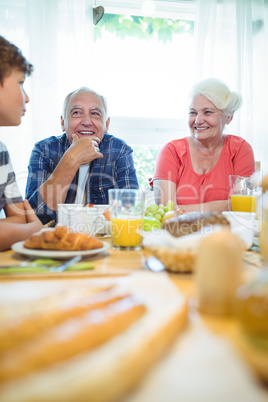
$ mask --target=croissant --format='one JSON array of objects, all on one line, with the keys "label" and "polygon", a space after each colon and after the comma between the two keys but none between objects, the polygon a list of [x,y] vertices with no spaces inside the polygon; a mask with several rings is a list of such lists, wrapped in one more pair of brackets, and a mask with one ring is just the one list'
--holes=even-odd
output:
[{"label": "croissant", "polygon": [[70,251],[77,250],[88,250],[95,249],[103,247],[103,243],[99,240],[89,235],[84,233],[74,232],[70,229],[63,226],[59,226],[52,230],[43,231],[33,235],[28,239],[24,243],[24,247],[34,249],[62,250],[66,250]]}]

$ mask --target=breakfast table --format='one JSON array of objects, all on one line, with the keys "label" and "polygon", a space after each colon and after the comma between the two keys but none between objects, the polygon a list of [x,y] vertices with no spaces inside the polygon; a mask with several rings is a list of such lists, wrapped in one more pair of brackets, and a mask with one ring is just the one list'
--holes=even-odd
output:
[{"label": "breakfast table", "polygon": [[[227,401],[260,402],[268,400],[268,385],[259,378],[250,360],[240,347],[240,331],[238,321],[232,316],[219,316],[203,314],[198,309],[195,282],[195,277],[193,273],[184,273],[154,272],[150,271],[146,262],[151,255],[151,251],[144,249],[137,251],[118,251],[111,247],[102,253],[82,258],[86,261],[93,263],[94,269],[78,271],[67,271],[59,273],[46,271],[33,273],[0,274],[0,306],[19,296],[11,293],[17,291],[19,285],[28,289],[36,289],[40,283],[48,283],[52,285],[63,281],[73,287],[78,287],[81,282],[85,283],[97,277],[122,277],[132,275],[133,272],[146,272],[152,276],[168,277],[188,300],[188,318],[186,323],[178,333],[175,341],[170,344],[168,349],[164,354],[130,393],[123,398],[124,402],[168,402],[180,400],[184,402],[207,401]],[[245,254],[244,268],[248,277],[256,275],[261,265],[258,253],[249,252]],[[27,260],[27,256],[9,250],[0,253],[0,266],[18,264]],[[104,241],[111,243],[110,237],[103,237]]]}]

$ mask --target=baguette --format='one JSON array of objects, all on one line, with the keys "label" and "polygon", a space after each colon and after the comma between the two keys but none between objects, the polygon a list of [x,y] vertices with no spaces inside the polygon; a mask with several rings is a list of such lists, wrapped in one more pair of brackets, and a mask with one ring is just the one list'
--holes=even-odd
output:
[{"label": "baguette", "polygon": [[65,360],[86,351],[89,351],[106,342],[113,337],[126,329],[143,315],[146,309],[145,306],[138,301],[131,295],[120,300],[108,304],[104,308],[90,311],[79,317],[70,319],[52,329],[41,334],[27,343],[22,350],[8,352],[2,355],[0,362],[0,383],[15,379],[21,376]]},{"label": "baguette", "polygon": [[19,315],[0,324],[0,355],[10,350],[21,348],[23,343],[31,340],[39,335],[43,332],[49,330],[65,321],[65,320],[81,316],[88,311],[95,309],[100,309],[106,307],[109,303],[113,303],[126,297],[128,295],[117,295],[110,291],[101,291],[94,294],[90,293],[81,296],[77,295],[73,299],[62,296],[61,300],[49,304],[49,301],[43,300],[42,304],[38,310],[32,311],[26,315]]}]

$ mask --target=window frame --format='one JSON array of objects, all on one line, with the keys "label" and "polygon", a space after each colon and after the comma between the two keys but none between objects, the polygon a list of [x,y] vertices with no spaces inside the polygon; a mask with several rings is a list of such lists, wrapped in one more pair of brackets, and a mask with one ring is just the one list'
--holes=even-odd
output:
[{"label": "window frame", "polygon": [[[187,119],[187,114],[184,119],[131,117],[127,116],[115,116],[111,115],[111,120],[109,132],[114,135],[124,139],[130,146],[139,145],[160,147],[172,140],[182,138],[186,136],[188,132]],[[191,21],[195,20],[196,0],[162,1],[156,0],[155,3],[156,10],[153,17],[162,18],[183,19]],[[97,0],[94,6],[103,6],[106,13],[145,16],[145,14],[142,10],[142,5],[145,0],[127,0],[123,1],[103,0]]]}]

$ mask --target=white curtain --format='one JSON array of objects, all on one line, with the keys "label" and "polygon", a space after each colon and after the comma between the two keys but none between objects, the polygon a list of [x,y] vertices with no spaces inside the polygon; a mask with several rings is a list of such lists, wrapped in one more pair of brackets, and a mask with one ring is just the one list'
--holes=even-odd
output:
[{"label": "white curtain", "polygon": [[60,117],[64,98],[71,91],[81,86],[92,86],[94,82],[91,72],[91,65],[94,60],[92,53],[93,41],[92,0],[0,0],[0,34],[4,36],[19,47],[23,53],[34,66],[34,73],[25,81],[25,88],[30,97],[30,102],[27,106],[27,111],[20,127],[0,128],[0,140],[6,144],[11,155],[13,164],[21,190],[24,196],[25,185],[27,176],[27,165],[34,142],[50,136],[61,134]]},{"label": "white curtain", "polygon": [[226,129],[226,133],[236,134],[244,138],[252,145],[256,160],[261,161],[261,168],[268,174],[268,143],[267,126],[268,102],[267,98],[268,86],[268,0],[197,0],[197,9],[195,31],[195,77],[196,81],[206,78],[210,76],[219,78],[226,82],[232,90],[237,90],[242,94],[244,103],[240,111],[236,113],[233,122]]}]

